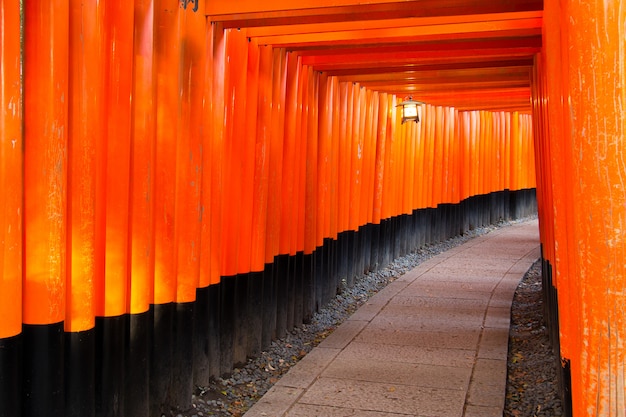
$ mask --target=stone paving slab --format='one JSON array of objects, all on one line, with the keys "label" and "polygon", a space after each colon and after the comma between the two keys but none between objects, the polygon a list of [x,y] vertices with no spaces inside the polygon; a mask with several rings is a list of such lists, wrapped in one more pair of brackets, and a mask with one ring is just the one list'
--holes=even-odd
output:
[{"label": "stone paving slab", "polygon": [[436,417],[461,416],[465,394],[465,390],[455,390],[443,389],[364,381],[329,378],[320,378],[309,388],[299,401],[304,404],[323,405],[330,406],[338,404],[353,409],[384,412],[400,413]]},{"label": "stone paving slab", "polygon": [[307,404],[302,404],[298,403],[285,415],[288,417],[356,417],[403,417],[411,416],[411,414],[403,414],[384,412],[371,411],[335,406],[323,406]]},{"label": "stone paving slab", "polygon": [[475,350],[464,349],[446,348],[428,346],[402,345],[367,343],[354,341],[337,356],[337,360],[362,359],[373,361],[391,362],[396,361],[410,363],[414,363],[429,364],[443,366],[472,367],[474,362],[476,353]]},{"label": "stone paving slab", "polygon": [[469,383],[471,375],[471,369],[467,367],[437,366],[438,365],[395,362],[376,362],[354,359],[338,361],[332,362],[322,374],[323,377],[342,379],[376,382],[391,384],[410,385],[444,389],[465,390]]},{"label": "stone paving slab", "polygon": [[424,262],[389,285],[369,300],[317,347],[290,370],[245,416],[332,417],[358,416],[363,417],[501,417],[503,409],[506,384],[506,369],[511,301],[521,277],[539,256],[538,227],[535,220],[515,224],[478,237]]},{"label": "stone paving slab", "polygon": [[476,329],[463,329],[452,333],[443,331],[418,331],[410,329],[390,329],[385,327],[377,328],[370,326],[361,333],[354,341],[369,344],[380,344],[404,346],[411,346],[435,349],[439,348],[443,349],[474,350],[480,338],[480,331]]}]

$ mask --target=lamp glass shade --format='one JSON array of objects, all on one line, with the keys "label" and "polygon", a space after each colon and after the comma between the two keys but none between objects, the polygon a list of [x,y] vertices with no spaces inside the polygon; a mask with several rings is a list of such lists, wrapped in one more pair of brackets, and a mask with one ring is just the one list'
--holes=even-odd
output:
[{"label": "lamp glass shade", "polygon": [[414,120],[418,117],[417,103],[408,103],[404,105],[403,106],[403,113],[402,115],[404,120]]},{"label": "lamp glass shade", "polygon": [[401,107],[402,115],[402,119],[401,123],[403,124],[407,121],[419,122],[419,111],[418,106],[424,103],[421,102],[414,101],[410,96],[396,106]]}]

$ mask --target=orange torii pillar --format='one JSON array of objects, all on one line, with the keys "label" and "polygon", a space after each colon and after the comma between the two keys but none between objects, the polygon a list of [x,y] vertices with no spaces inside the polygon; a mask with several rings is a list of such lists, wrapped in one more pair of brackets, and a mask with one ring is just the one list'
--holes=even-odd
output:
[{"label": "orange torii pillar", "polygon": [[271,127],[272,113],[273,69],[272,48],[268,46],[259,46],[257,113],[257,127],[255,147],[255,154],[253,202],[253,226],[251,238],[252,250],[251,265],[254,279],[259,281],[252,285],[260,287],[261,300],[255,299],[255,309],[261,309],[255,321],[259,327],[250,339],[254,350],[262,349],[270,344],[274,317],[271,313],[270,307],[272,299],[271,291],[273,254],[268,249],[269,235],[273,233],[267,229],[269,209],[270,169],[271,157],[270,153],[271,145]]},{"label": "orange torii pillar", "polygon": [[20,416],[22,395],[21,378],[22,312],[22,232],[24,211],[22,202],[23,184],[23,151],[24,143],[22,135],[22,100],[21,65],[20,61],[21,49],[20,35],[22,26],[19,2],[1,2],[0,13],[4,18],[0,30],[0,108],[9,110],[0,112],[0,199],[0,318],[0,397],[0,416]]},{"label": "orange torii pillar", "polygon": [[[173,330],[177,289],[176,214],[176,203],[177,141],[181,120],[179,97],[178,74],[180,54],[180,46],[179,15],[185,12],[179,8],[169,9],[170,2],[161,0],[154,2],[155,53],[154,62],[157,81],[156,103],[157,109],[155,159],[155,200],[154,213],[155,259],[153,313],[153,323],[151,347],[153,354],[150,359],[150,415],[159,415],[168,405],[172,381],[174,339]],[[172,77],[173,68],[176,76]]]},{"label": "orange torii pillar", "polygon": [[104,20],[102,37],[105,60],[103,79],[105,85],[102,97],[107,110],[104,119],[104,139],[97,144],[96,205],[96,272],[95,276],[96,298],[96,361],[99,365],[96,369],[96,412],[122,413],[125,399],[124,377],[125,373],[126,321],[128,310],[129,257],[128,244],[129,217],[128,212],[130,193],[130,153],[133,35],[133,7],[128,7],[119,0],[104,4]]},{"label": "orange torii pillar", "polygon": [[[259,171],[264,171],[268,167],[264,162],[265,155],[259,155],[257,129],[259,129],[260,85],[260,50],[256,42],[247,41],[247,76],[245,118],[248,122],[245,126],[244,139],[244,146],[248,150],[242,155],[243,161],[243,207],[245,211],[245,219],[242,219],[242,235],[247,238],[242,242],[246,256],[240,258],[239,263],[238,302],[245,304],[245,311],[238,315],[238,344],[235,353],[236,361],[245,360],[249,356],[257,356],[261,351],[262,327],[262,280],[264,265],[265,233],[265,216],[262,222],[257,222],[261,214],[266,212],[267,200],[256,194],[261,188]],[[258,196],[262,201],[257,201]]]},{"label": "orange torii pillar", "polygon": [[[24,133],[24,219],[23,298],[23,400],[22,416],[64,416],[64,331],[67,265],[66,239],[67,215],[67,151],[68,93],[68,68],[69,4],[63,1],[47,2],[26,2],[24,10],[24,25],[29,28],[24,34],[24,81],[29,87],[25,89],[24,106],[24,124],[29,127]],[[10,37],[19,37],[16,32]]]},{"label": "orange torii pillar", "polygon": [[155,191],[154,187],[156,132],[156,83],[154,60],[154,10],[149,0],[137,0],[135,3],[134,16],[133,99],[132,112],[133,124],[131,132],[131,155],[129,217],[130,282],[128,288],[129,318],[128,348],[125,359],[125,414],[140,417],[148,417],[150,400],[149,391],[149,378],[150,337],[152,324],[150,307],[154,298],[154,213]]},{"label": "orange torii pillar", "polygon": [[[562,276],[557,270],[560,311],[567,308],[574,311],[568,322],[562,321],[562,357],[571,364],[572,416],[610,416],[623,414],[626,409],[626,395],[624,369],[626,358],[623,337],[626,327],[624,286],[626,282],[624,227],[626,220],[626,192],[623,179],[626,174],[624,164],[626,137],[625,83],[624,46],[626,11],[623,1],[602,2],[584,1],[549,2],[546,6],[547,20],[556,24],[545,28],[547,41],[560,37],[561,43],[547,52],[547,59],[561,61],[561,67],[550,67],[556,72],[548,72],[547,84],[562,76],[562,93],[565,98],[562,131],[569,134],[549,138],[571,148],[571,153],[556,156],[568,159],[562,185],[572,190],[565,207],[571,207],[571,219],[566,225],[572,234],[566,235],[568,251],[563,253],[558,246],[555,255],[568,257],[567,276]],[[549,102],[560,102],[560,96],[549,96]]]},{"label": "orange torii pillar", "polygon": [[103,141],[104,124],[102,96],[103,90],[102,76],[103,60],[101,44],[103,7],[94,2],[87,4],[73,0],[70,4],[69,70],[70,78],[69,84],[68,171],[68,269],[65,330],[66,370],[66,416],[79,416],[92,415],[95,411],[95,374],[96,370],[95,351],[96,338],[95,325],[95,290],[96,211],[97,145]]},{"label": "orange torii pillar", "polygon": [[307,135],[306,148],[306,164],[304,192],[304,225],[303,232],[304,236],[303,283],[303,322],[309,322],[314,314],[316,294],[314,265],[316,256],[318,215],[317,205],[318,197],[318,134],[319,122],[318,118],[319,110],[319,74],[309,69],[307,80],[307,93],[303,102],[307,116],[306,127],[302,133]]}]

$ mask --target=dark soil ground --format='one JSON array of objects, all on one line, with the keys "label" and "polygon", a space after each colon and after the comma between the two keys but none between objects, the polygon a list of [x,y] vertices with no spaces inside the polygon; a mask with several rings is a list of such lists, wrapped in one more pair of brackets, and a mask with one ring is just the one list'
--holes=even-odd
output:
[{"label": "dark soil ground", "polygon": [[514,297],[512,306],[509,342],[507,389],[504,414],[505,417],[553,417],[562,415],[562,404],[558,396],[557,379],[557,362],[549,341],[549,337],[543,316],[543,306],[541,286],[541,264],[538,260],[529,270],[519,284]]}]

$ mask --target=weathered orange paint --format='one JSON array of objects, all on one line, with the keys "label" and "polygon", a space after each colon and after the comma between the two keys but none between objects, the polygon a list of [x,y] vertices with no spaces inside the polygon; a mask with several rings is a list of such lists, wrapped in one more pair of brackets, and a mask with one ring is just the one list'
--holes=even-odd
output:
[{"label": "weathered orange paint", "polygon": [[425,142],[424,138],[425,134],[425,126],[423,119],[425,112],[425,106],[422,104],[418,110],[418,114],[420,114],[420,122],[416,128],[416,149],[415,153],[416,163],[416,175],[415,184],[416,204],[415,208],[421,209],[427,207],[426,198],[426,188],[424,185],[424,178],[426,177],[425,170]]},{"label": "weathered orange paint", "polygon": [[177,79],[172,79],[172,72],[178,74],[180,51],[179,13],[183,12],[178,8],[170,9],[171,2],[159,0],[154,2],[155,24],[159,29],[155,35],[155,62],[157,82],[157,97],[156,145],[155,156],[156,162],[155,185],[155,265],[154,288],[154,304],[161,304],[174,302],[176,298],[176,262],[175,210],[176,204],[176,151],[177,133],[180,123],[179,93]]},{"label": "weathered orange paint", "polygon": [[154,298],[154,213],[155,191],[154,187],[156,130],[156,81],[154,59],[154,13],[153,2],[146,0],[135,0],[134,27],[133,94],[132,109],[133,127],[131,133],[130,209],[129,215],[130,253],[129,312],[135,314],[147,312]]},{"label": "weathered orange paint", "polygon": [[319,91],[319,107],[318,154],[317,161],[318,167],[317,210],[317,225],[316,229],[317,242],[317,246],[321,246],[325,237],[329,237],[329,209],[330,205],[329,194],[329,178],[330,154],[332,130],[331,116],[332,108],[332,97],[331,84],[328,77],[323,74],[320,76]]},{"label": "weathered orange paint", "polygon": [[357,231],[360,226],[368,223],[361,212],[363,185],[363,149],[365,141],[365,130],[366,118],[365,114],[366,108],[366,96],[365,91],[358,84],[354,86],[353,98],[354,126],[351,139],[352,141],[350,184],[349,204],[348,213],[348,230]]},{"label": "weathered orange paint", "polygon": [[65,319],[66,265],[67,245],[66,232],[67,183],[68,65],[69,6],[66,1],[26,2],[24,6],[24,25],[29,29],[24,31],[24,60],[29,64],[24,66],[24,82],[26,86],[24,96],[24,125],[29,127],[24,132],[24,187],[23,322],[27,324],[48,324],[61,322]]},{"label": "weathered orange paint", "polygon": [[352,109],[351,96],[352,92],[351,83],[339,83],[338,98],[339,102],[334,119],[337,123],[338,135],[337,139],[338,145],[338,216],[337,227],[339,232],[346,230],[348,225],[349,203],[350,177],[351,145]]},{"label": "weathered orange paint", "polygon": [[[224,88],[228,75],[225,71],[225,61],[226,57],[225,48],[226,44],[225,33],[220,24],[212,24],[210,59],[208,74],[211,88],[209,104],[211,108],[210,117],[212,121],[211,134],[208,139],[211,155],[224,155],[225,147],[224,135],[225,99]],[[224,192],[224,158],[215,158],[214,156],[209,159],[211,168],[210,197],[209,215],[210,219],[210,242],[208,256],[210,262],[208,270],[210,275],[210,284],[218,284],[222,275],[222,222],[223,218],[222,203]]]},{"label": "weathered orange paint", "polygon": [[67,281],[65,330],[69,332],[85,331],[95,326],[96,225],[96,147],[103,139],[104,123],[102,101],[104,89],[102,71],[104,60],[102,52],[103,20],[103,7],[96,2],[87,2],[71,1],[69,21],[69,78],[68,157],[68,261],[69,270]]},{"label": "weathered orange paint", "polygon": [[623,306],[626,299],[624,291],[626,279],[624,232],[626,221],[626,192],[623,179],[626,172],[623,162],[626,137],[626,92],[624,85],[626,78],[624,48],[626,13],[623,2],[596,2],[587,1],[567,1],[561,11],[561,27],[567,28],[562,47],[567,53],[569,104],[569,124],[571,136],[571,175],[578,180],[571,183],[574,207],[572,220],[575,242],[575,261],[572,279],[581,280],[575,296],[579,298],[578,313],[580,324],[580,348],[572,352],[572,375],[574,415],[588,415],[605,416],[623,414],[626,407],[625,377],[624,372],[626,350],[623,345],[623,335],[626,330],[626,318]]},{"label": "weathered orange paint", "polygon": [[336,240],[339,229],[340,221],[339,202],[340,197],[339,192],[339,184],[340,180],[339,175],[339,149],[340,139],[339,135],[340,129],[340,119],[337,111],[340,107],[340,91],[337,77],[331,77],[330,82],[332,86],[331,103],[331,111],[330,115],[332,128],[331,129],[329,165],[329,203],[328,234],[325,236]]},{"label": "weathered orange paint", "polygon": [[286,61],[285,95],[283,148],[282,161],[278,162],[282,165],[282,171],[280,203],[280,223],[279,254],[294,254],[295,242],[292,243],[293,232],[297,227],[295,187],[297,127],[298,109],[298,82],[300,75],[300,70],[297,57],[292,53],[287,53],[285,57]]},{"label": "weathered orange paint", "polygon": [[436,120],[437,114],[437,107],[429,105],[425,114],[425,122],[427,127],[427,131],[425,139],[426,143],[425,156],[427,164],[426,169],[427,174],[425,178],[427,193],[427,207],[433,208],[437,205],[435,186],[435,168],[436,140],[435,138],[437,126]]},{"label": "weathered orange paint", "polygon": [[304,104],[307,109],[307,125],[306,134],[307,138],[306,149],[305,207],[304,244],[304,254],[311,255],[317,246],[318,238],[318,226],[320,222],[318,215],[318,176],[319,172],[318,163],[318,139],[319,117],[319,75],[313,71],[309,70],[307,83],[308,89],[307,100]]},{"label": "weathered orange paint", "polygon": [[128,213],[130,197],[131,105],[132,89],[133,35],[134,9],[122,1],[107,2],[104,8],[104,46],[105,62],[104,80],[105,84],[104,103],[108,110],[105,117],[106,151],[99,156],[104,159],[104,170],[99,173],[104,176],[97,196],[104,198],[97,208],[103,212],[97,220],[104,221],[104,272],[96,274],[96,282],[98,297],[96,297],[96,316],[118,316],[128,312],[128,282],[130,270],[129,245],[129,218]]},{"label": "weathered orange paint", "polygon": [[214,158],[216,150],[214,143],[214,97],[214,46],[220,43],[215,41],[216,35],[216,24],[207,24],[203,32],[195,35],[205,37],[205,64],[204,73],[205,81],[203,90],[204,102],[202,106],[202,113],[204,121],[202,136],[202,171],[201,212],[199,284],[199,288],[207,288],[210,284],[219,282],[219,268],[218,264],[219,254],[219,248],[215,244],[220,229],[218,220],[221,214],[215,201],[217,200],[214,190],[216,186],[218,175],[219,160]]},{"label": "weathered orange paint", "polygon": [[[266,261],[266,230],[268,210],[269,173],[270,165],[270,132],[272,109],[272,51],[270,47],[259,46],[258,71],[257,124],[255,143],[255,165],[254,178],[251,249],[252,253],[251,265],[253,273],[263,271]],[[254,61],[254,54],[251,53],[249,63]]]},{"label": "weathered orange paint", "polygon": [[298,56],[298,65],[300,68],[300,73],[298,87],[298,114],[296,132],[297,132],[296,147],[296,156],[297,160],[295,165],[296,171],[296,202],[295,206],[296,210],[296,226],[292,238],[295,242],[295,252],[303,252],[305,245],[305,217],[306,195],[307,155],[307,145],[308,139],[307,135],[309,118],[307,102],[309,93],[309,67],[302,65],[301,58]]},{"label": "weathered orange paint", "polygon": [[244,32],[234,29],[227,29],[225,35],[226,41],[225,54],[226,52],[225,70],[226,74],[224,112],[224,186],[228,193],[228,197],[222,199],[223,209],[222,228],[222,256],[221,273],[225,276],[233,276],[240,272],[239,258],[243,264],[249,265],[250,260],[249,245],[242,247],[242,223],[240,219],[244,214],[243,199],[243,171],[249,169],[243,167],[244,161],[251,160],[243,155],[247,152],[252,153],[252,149],[244,148],[245,123],[240,122],[240,114],[245,114],[246,102],[247,47],[247,41]]},{"label": "weathered orange paint", "polygon": [[260,250],[256,250],[255,244],[259,242],[253,238],[253,234],[258,232],[255,228],[254,218],[255,208],[255,191],[257,187],[257,149],[256,151],[259,108],[259,73],[260,51],[258,45],[250,40],[247,44],[247,75],[245,120],[247,120],[243,141],[246,149],[242,156],[246,159],[244,163],[245,171],[241,173],[244,179],[242,197],[244,201],[242,205],[245,209],[245,216],[242,220],[242,244],[246,245],[244,252],[248,252],[250,256],[240,258],[239,268],[242,273],[257,272],[263,269],[262,257],[259,259]]},{"label": "weathered orange paint", "polygon": [[373,209],[375,180],[376,154],[377,147],[376,142],[376,136],[378,128],[378,119],[376,116],[376,111],[378,107],[378,94],[367,89],[366,131],[365,138],[364,151],[363,188],[362,193],[361,210],[365,223],[369,224],[373,223]]},{"label": "weathered orange paint", "polygon": [[287,64],[286,51],[282,49],[272,49],[272,110],[270,127],[271,131],[269,153],[270,151],[270,161],[267,222],[266,231],[266,263],[271,263],[280,252],[281,199],[283,168],[283,150],[285,110]]},{"label": "weathered orange paint", "polygon": [[377,119],[376,142],[376,158],[374,176],[373,218],[372,221],[373,224],[379,224],[384,215],[382,210],[383,204],[384,179],[386,155],[387,123],[387,117],[388,105],[387,94],[380,94],[378,97],[378,104],[377,109],[378,115]]},{"label": "weathered orange paint", "polygon": [[381,116],[384,120],[384,156],[384,170],[382,173],[382,186],[381,219],[388,219],[393,216],[394,202],[393,198],[394,194],[394,180],[393,182],[394,171],[396,168],[394,150],[396,139],[391,133],[392,128],[391,124],[392,120],[388,115],[393,111],[394,97],[390,95],[384,97],[385,104],[381,111]]},{"label": "weathered orange paint", "polygon": [[176,302],[193,302],[196,297],[196,289],[199,284],[199,269],[201,216],[200,207],[202,172],[202,135],[204,119],[202,113],[203,95],[205,79],[205,37],[197,35],[204,33],[206,18],[200,13],[187,9],[181,10],[178,17],[180,37],[186,41],[181,46],[177,78],[179,93],[179,105],[180,123],[177,131],[176,156],[176,199],[175,216],[176,276]]},{"label": "weathered orange paint", "polygon": [[12,337],[21,333],[22,321],[22,234],[24,210],[22,201],[24,181],[23,176],[24,154],[24,146],[22,125],[23,121],[23,111],[22,84],[20,76],[21,54],[20,33],[22,33],[19,2],[4,2],[0,3],[0,78],[0,140],[0,187],[3,191],[0,195],[0,318],[0,338]]}]

